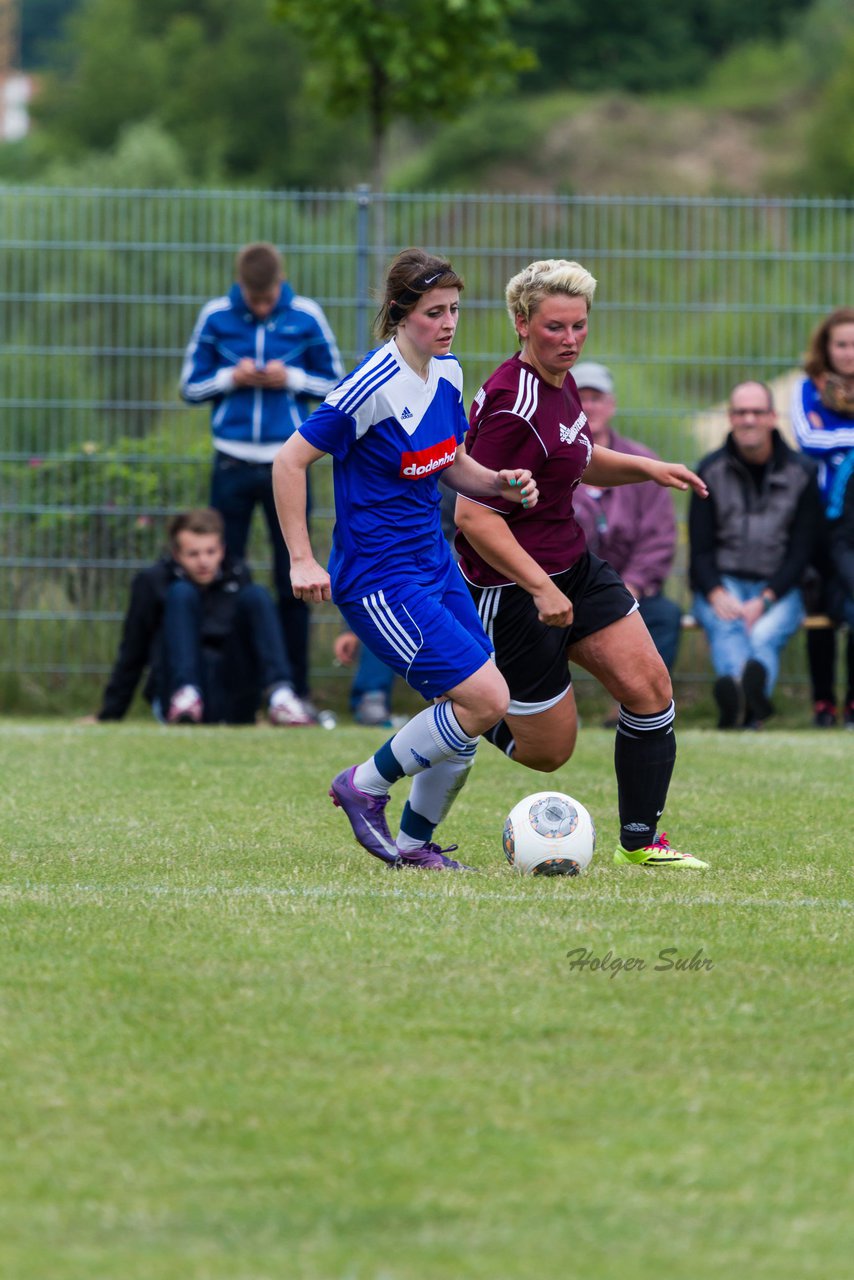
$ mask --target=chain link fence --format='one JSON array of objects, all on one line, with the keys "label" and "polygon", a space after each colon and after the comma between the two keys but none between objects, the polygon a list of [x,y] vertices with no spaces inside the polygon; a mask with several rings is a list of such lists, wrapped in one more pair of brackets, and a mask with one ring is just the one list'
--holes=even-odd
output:
[{"label": "chain link fence", "polygon": [[[781,412],[811,327],[829,310],[854,299],[854,202],[805,199],[688,199],[376,194],[365,188],[344,192],[104,190],[6,187],[0,191],[0,682],[6,708],[80,698],[90,705],[115,653],[131,575],[161,552],[166,516],[207,501],[211,455],[207,411],[183,406],[176,392],[182,355],[200,305],[229,288],[235,252],[249,240],[271,240],[283,251],[293,287],[323,305],[349,366],[370,346],[376,287],[390,256],[410,243],[446,253],[467,281],[456,345],[470,393],[516,343],[502,301],[508,277],[535,257],[578,258],[600,281],[584,356],[610,365],[617,387],[619,429],[670,458],[694,464],[726,431],[721,407],[734,381],[755,376],[775,385]],[[320,683],[336,675],[329,658],[338,613],[325,605],[313,614],[313,672]],[[319,551],[328,547],[332,521],[329,474],[320,473],[313,527]],[[709,678],[703,646],[685,649],[676,676],[687,681]],[[262,581],[269,570],[266,533],[253,529],[251,557]],[[686,605],[684,533],[669,593]]]}]

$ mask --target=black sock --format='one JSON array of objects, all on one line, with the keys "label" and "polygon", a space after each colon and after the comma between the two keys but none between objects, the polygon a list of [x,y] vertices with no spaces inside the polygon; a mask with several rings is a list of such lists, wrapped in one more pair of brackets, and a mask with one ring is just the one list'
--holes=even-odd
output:
[{"label": "black sock", "polygon": [[486,732],[482,736],[511,759],[515,748],[515,741],[510,730],[505,721],[501,720],[492,728]]},{"label": "black sock", "polygon": [[649,715],[639,715],[629,711],[621,704],[615,742],[615,766],[618,788],[619,813],[621,826],[620,841],[623,848],[630,852],[648,846],[655,837],[658,820],[664,809],[676,756],[676,743],[674,729],[675,707],[672,701],[665,710]]}]

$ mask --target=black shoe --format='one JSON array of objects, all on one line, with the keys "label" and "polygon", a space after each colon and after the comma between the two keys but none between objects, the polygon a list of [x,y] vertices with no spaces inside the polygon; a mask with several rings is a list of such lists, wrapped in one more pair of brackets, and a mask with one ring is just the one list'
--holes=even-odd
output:
[{"label": "black shoe", "polygon": [[761,662],[755,659],[748,659],[742,674],[742,684],[746,705],[746,720],[753,726],[760,725],[774,715],[774,708],[767,694],[767,670]]},{"label": "black shoe", "polygon": [[824,728],[828,728],[835,727],[837,720],[837,713],[835,705],[829,701],[817,701],[814,705],[814,713],[813,722],[815,727]]},{"label": "black shoe", "polygon": [[731,729],[740,725],[744,716],[744,699],[741,686],[732,676],[726,675],[721,677],[714,683],[713,692],[719,711],[718,729]]}]

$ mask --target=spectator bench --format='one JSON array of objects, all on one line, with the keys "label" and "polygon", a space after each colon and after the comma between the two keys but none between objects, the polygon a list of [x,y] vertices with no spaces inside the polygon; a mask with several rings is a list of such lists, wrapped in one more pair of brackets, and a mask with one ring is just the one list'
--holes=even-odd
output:
[{"label": "spectator bench", "polygon": [[[801,624],[802,628],[808,630],[824,630],[833,628],[834,624],[829,616],[825,614],[812,614],[806,616]],[[681,627],[686,630],[700,630],[700,625],[690,612],[684,612],[681,619]],[[845,627],[843,622],[840,626]]]}]

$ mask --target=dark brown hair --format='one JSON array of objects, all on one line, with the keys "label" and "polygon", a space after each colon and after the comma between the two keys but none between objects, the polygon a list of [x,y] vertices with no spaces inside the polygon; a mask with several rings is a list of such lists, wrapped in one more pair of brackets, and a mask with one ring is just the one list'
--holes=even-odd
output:
[{"label": "dark brown hair", "polygon": [[464,282],[448,261],[419,248],[409,248],[400,252],[391,263],[386,276],[382,305],[376,317],[374,326],[377,336],[384,340],[392,335],[400,323],[416,306],[421,296],[433,289],[442,288],[464,289]]},{"label": "dark brown hair", "polygon": [[224,543],[224,521],[220,512],[212,508],[203,508],[181,512],[170,518],[167,524],[167,531],[170,547],[173,551],[177,548],[179,535],[184,531],[202,535],[216,534]]},{"label": "dark brown hair", "polygon": [[814,379],[825,373],[833,371],[829,360],[828,349],[830,336],[833,329],[844,324],[854,324],[854,308],[842,307],[831,312],[816,328],[811,335],[805,355],[803,368],[808,376]]},{"label": "dark brown hair", "polygon": [[262,292],[270,289],[283,278],[284,272],[282,258],[275,246],[266,242],[257,242],[243,247],[237,255],[235,262],[235,276],[240,285],[253,293]]}]

